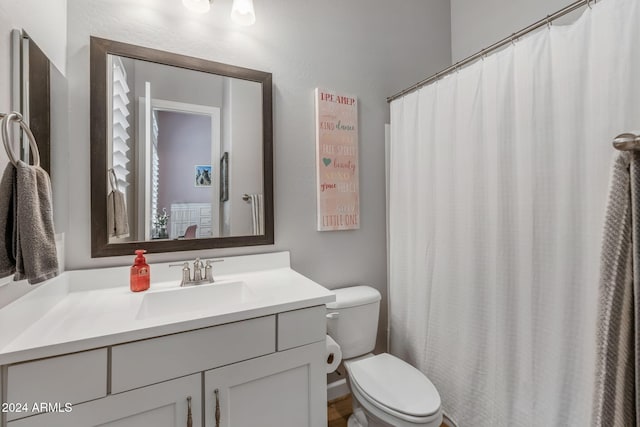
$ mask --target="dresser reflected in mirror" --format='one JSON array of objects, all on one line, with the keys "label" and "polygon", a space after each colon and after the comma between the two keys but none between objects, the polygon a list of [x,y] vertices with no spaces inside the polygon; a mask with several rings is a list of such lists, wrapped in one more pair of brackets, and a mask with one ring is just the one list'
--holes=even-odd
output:
[{"label": "dresser reflected in mirror", "polygon": [[125,255],[140,247],[156,252],[268,244],[273,243],[273,196],[271,74],[263,72],[97,38],[91,38],[91,100],[92,256]]}]

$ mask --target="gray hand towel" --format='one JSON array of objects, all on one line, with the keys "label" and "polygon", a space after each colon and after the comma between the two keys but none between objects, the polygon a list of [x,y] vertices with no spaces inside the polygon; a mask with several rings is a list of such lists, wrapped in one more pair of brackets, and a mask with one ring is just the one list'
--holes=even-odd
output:
[{"label": "gray hand towel", "polygon": [[14,254],[14,244],[16,236],[15,217],[15,207],[14,202],[16,179],[16,170],[13,164],[9,163],[4,172],[0,184],[0,279],[15,273],[16,262]]},{"label": "gray hand towel", "polygon": [[21,280],[25,279],[32,285],[54,277],[59,273],[56,248],[51,197],[51,184],[48,174],[41,167],[29,165],[19,160],[16,164],[16,192],[17,234],[15,260],[16,258],[16,273],[13,280]]},{"label": "gray hand towel", "polygon": [[120,238],[129,236],[129,231],[126,207],[124,194],[121,191],[115,190],[109,193],[107,203],[107,220],[109,236],[112,237],[118,237]]},{"label": "gray hand towel", "polygon": [[264,234],[264,225],[263,202],[263,194],[250,194],[249,197],[251,205],[252,223],[252,230],[254,235],[260,235]]}]

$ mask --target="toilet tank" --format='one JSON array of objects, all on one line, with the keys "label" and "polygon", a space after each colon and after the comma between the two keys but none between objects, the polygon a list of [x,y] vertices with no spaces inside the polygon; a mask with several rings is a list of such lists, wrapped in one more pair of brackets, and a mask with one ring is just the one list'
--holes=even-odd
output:
[{"label": "toilet tank", "polygon": [[326,305],[327,309],[327,332],[338,344],[341,348],[343,359],[348,359],[369,353],[375,348],[381,295],[376,289],[368,286],[353,286],[333,290],[336,296],[336,301]]}]

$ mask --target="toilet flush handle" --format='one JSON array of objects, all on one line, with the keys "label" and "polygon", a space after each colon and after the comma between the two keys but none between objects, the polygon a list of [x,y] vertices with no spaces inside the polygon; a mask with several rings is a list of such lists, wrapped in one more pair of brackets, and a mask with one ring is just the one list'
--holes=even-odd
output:
[{"label": "toilet flush handle", "polygon": [[326,318],[329,319],[337,319],[335,318],[339,317],[339,312],[333,312],[326,314]]}]

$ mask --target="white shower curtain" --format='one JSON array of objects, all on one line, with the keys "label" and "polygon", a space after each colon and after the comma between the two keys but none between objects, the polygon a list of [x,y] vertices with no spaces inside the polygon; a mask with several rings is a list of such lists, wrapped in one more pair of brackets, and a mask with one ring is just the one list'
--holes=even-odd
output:
[{"label": "white shower curtain", "polygon": [[541,30],[510,47],[391,103],[391,129],[389,219],[390,280],[390,351],[418,367],[434,382],[443,400],[443,409],[459,427],[588,426],[590,421],[595,363],[595,323],[600,249],[613,137],[625,131],[640,129],[640,0],[603,0],[584,12],[575,24]]}]

